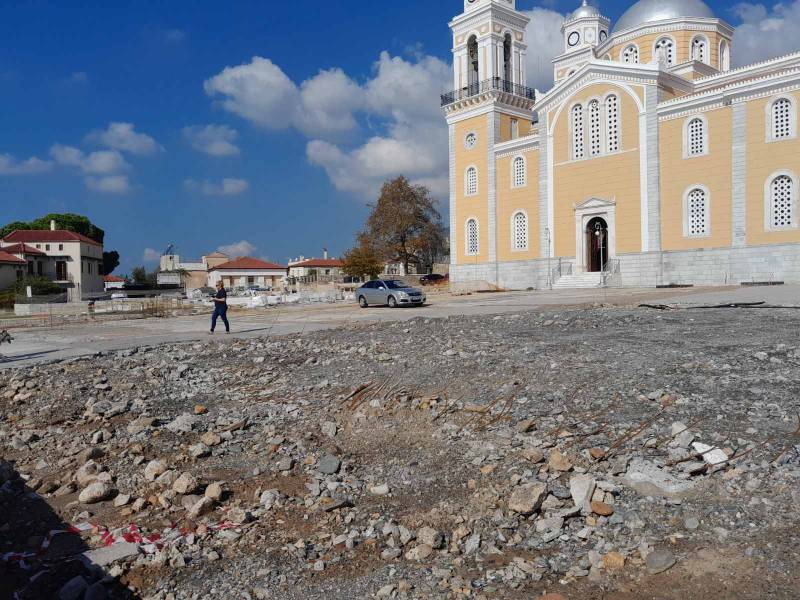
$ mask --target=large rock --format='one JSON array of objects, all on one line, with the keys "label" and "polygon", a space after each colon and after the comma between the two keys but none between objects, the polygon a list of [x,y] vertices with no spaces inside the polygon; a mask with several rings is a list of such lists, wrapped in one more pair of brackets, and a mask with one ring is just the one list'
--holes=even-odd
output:
[{"label": "large rock", "polygon": [[582,509],[586,508],[588,509],[596,487],[596,481],[592,476],[584,474],[573,475],[570,479],[570,493],[574,504]]},{"label": "large rock", "polygon": [[666,571],[676,564],[676,558],[669,550],[659,550],[649,553],[645,560],[648,571],[652,574],[657,574]]},{"label": "large rock", "polygon": [[91,504],[103,501],[109,498],[113,492],[113,488],[109,483],[102,481],[97,481],[87,486],[79,495],[79,501],[86,504]]},{"label": "large rock", "polygon": [[539,509],[547,494],[547,489],[545,483],[529,483],[520,486],[515,489],[509,498],[508,505],[509,509],[523,515],[531,515]]},{"label": "large rock", "polygon": [[339,471],[341,465],[341,461],[336,457],[330,454],[327,454],[320,459],[318,466],[318,470],[324,474],[330,475],[335,474]]},{"label": "large rock", "polygon": [[165,426],[168,430],[174,433],[188,433],[192,431],[194,427],[200,420],[197,416],[185,413],[176,418]]},{"label": "large rock", "polygon": [[676,499],[687,497],[693,492],[695,485],[691,480],[681,480],[662,470],[651,462],[641,459],[636,459],[631,462],[623,479],[624,484],[643,495]]},{"label": "large rock", "polygon": [[153,460],[146,466],[144,472],[145,478],[149,481],[155,481],[157,477],[167,471],[167,466],[163,461],[157,460]]},{"label": "large rock", "polygon": [[102,469],[95,461],[91,460],[78,469],[75,475],[75,480],[81,488],[84,488],[97,479],[98,476]]},{"label": "large rock", "polygon": [[106,547],[102,547],[84,552],[83,557],[90,562],[101,567],[107,566],[117,561],[132,557],[137,556],[139,552],[137,544],[126,542],[118,542]]},{"label": "large rock", "polygon": [[194,493],[199,488],[199,483],[195,477],[189,473],[184,473],[173,483],[172,489],[177,493],[185,495]]}]

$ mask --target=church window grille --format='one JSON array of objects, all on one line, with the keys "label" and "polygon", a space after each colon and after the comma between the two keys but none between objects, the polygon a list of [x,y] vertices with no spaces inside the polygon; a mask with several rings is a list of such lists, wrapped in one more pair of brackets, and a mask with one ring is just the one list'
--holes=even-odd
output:
[{"label": "church window grille", "polygon": [[791,101],[787,98],[779,98],[772,103],[771,108],[771,137],[775,140],[790,138],[794,136],[793,127],[793,106]]},{"label": "church window grille", "polygon": [[793,179],[787,175],[780,175],[771,180],[769,192],[770,194],[770,220],[769,225],[772,230],[782,229],[786,229],[794,227],[796,222],[796,193]]},{"label": "church window grille", "polygon": [[513,250],[527,250],[528,246],[528,225],[527,216],[524,212],[520,211],[514,214],[513,219]]},{"label": "church window grille", "polygon": [[584,124],[583,107],[580,105],[575,105],[572,109],[572,145],[573,151],[572,155],[575,160],[584,158],[585,151],[584,146]]},{"label": "church window grille", "polygon": [[620,146],[619,123],[619,102],[616,95],[610,95],[605,99],[606,118],[607,152],[611,153],[618,151]]},{"label": "church window grille", "polygon": [[664,37],[658,40],[655,45],[656,52],[660,52],[664,57],[668,66],[671,66],[675,64],[675,49],[673,39]]},{"label": "church window grille", "polygon": [[635,45],[629,45],[623,50],[622,55],[622,62],[632,64],[639,64],[639,48]]},{"label": "church window grille", "polygon": [[476,167],[469,167],[466,172],[465,183],[465,195],[470,196],[478,194],[478,175]]},{"label": "church window grille", "polygon": [[591,100],[588,106],[590,134],[590,156],[596,156],[602,152],[601,139],[600,103],[600,102],[597,100]]},{"label": "church window grille", "polygon": [[689,121],[687,129],[688,139],[687,146],[688,156],[696,156],[706,154],[706,126],[704,121],[699,118],[695,118]]},{"label": "church window grille", "polygon": [[513,177],[514,187],[524,187],[526,184],[526,162],[524,158],[518,155],[513,162]]},{"label": "church window grille", "polygon": [[688,193],[686,210],[687,216],[687,232],[690,237],[700,237],[708,235],[709,231],[709,214],[708,199],[706,191],[700,188],[696,188]]},{"label": "church window grille", "polygon": [[702,37],[693,38],[691,50],[693,60],[699,61],[704,63],[708,63],[708,48],[707,41]]},{"label": "church window grille", "polygon": [[479,252],[479,245],[478,224],[476,219],[472,218],[466,222],[466,255],[477,255]]}]

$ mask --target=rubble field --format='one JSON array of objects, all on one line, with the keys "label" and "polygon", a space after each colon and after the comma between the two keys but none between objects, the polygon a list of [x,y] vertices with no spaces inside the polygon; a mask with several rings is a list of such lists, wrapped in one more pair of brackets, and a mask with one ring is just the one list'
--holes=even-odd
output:
[{"label": "rubble field", "polygon": [[362,325],[280,338],[228,339],[133,349],[0,372],[0,598],[86,600],[109,598],[290,600],[386,598],[586,600],[800,598],[800,527],[800,310],[751,308],[684,310],[598,307]]}]

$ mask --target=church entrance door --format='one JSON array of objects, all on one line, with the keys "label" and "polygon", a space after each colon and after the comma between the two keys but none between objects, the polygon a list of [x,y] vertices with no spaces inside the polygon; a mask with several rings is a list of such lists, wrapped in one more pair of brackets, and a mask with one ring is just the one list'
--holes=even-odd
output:
[{"label": "church entrance door", "polygon": [[608,238],[608,223],[601,217],[596,217],[589,220],[585,229],[586,266],[586,271],[591,272],[601,272],[609,259]]}]

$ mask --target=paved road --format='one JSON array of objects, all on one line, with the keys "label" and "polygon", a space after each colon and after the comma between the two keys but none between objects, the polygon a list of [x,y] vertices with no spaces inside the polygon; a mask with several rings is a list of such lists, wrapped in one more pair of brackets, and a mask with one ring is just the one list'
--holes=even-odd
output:
[{"label": "paved road", "polygon": [[618,290],[571,290],[477,294],[453,297],[448,295],[434,296],[427,307],[392,310],[378,307],[362,310],[351,304],[291,306],[231,313],[231,319],[234,332],[230,337],[218,332],[213,338],[208,335],[208,315],[202,315],[157,319],[144,319],[82,324],[50,329],[13,330],[16,342],[3,348],[7,360],[0,362],[0,368],[22,366],[42,361],[75,357],[100,352],[170,342],[211,341],[236,337],[253,337],[267,335],[281,335],[332,328],[348,324],[409,319],[420,316],[439,317],[462,315],[498,314],[526,310],[585,305],[600,303],[612,305],[635,305],[641,302],[691,304],[762,301],[787,305],[800,305],[800,286],[748,288],[697,288],[677,290],[632,289]]}]

